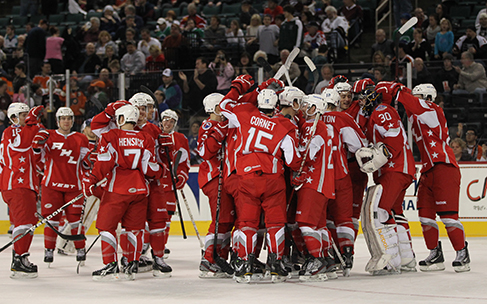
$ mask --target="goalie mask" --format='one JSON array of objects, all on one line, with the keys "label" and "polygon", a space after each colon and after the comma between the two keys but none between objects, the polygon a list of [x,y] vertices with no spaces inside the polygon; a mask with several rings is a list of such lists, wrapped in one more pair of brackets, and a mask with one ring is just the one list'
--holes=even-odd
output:
[{"label": "goalie mask", "polygon": [[19,114],[25,112],[27,112],[28,113],[30,109],[26,104],[18,102],[16,102],[10,104],[7,111],[7,115],[12,124],[16,124],[15,123],[12,118],[19,118]]},{"label": "goalie mask", "polygon": [[[119,128],[125,124],[128,123],[132,123],[137,124],[137,123],[139,116],[139,110],[136,106],[130,105],[124,105],[116,110],[115,113],[116,121],[117,125]],[[121,123],[120,120],[123,116],[123,120]]]},{"label": "goalie mask", "polygon": [[66,117],[64,116],[71,117],[71,119],[72,119],[70,128],[72,128],[72,127],[74,123],[74,112],[68,107],[61,107],[57,110],[56,115],[56,119],[58,127],[62,127],[60,125],[60,121],[61,117]]},{"label": "goalie mask", "polygon": [[[284,88],[284,90],[279,95],[279,101],[281,106],[288,106],[292,107],[293,110],[298,111],[302,103],[303,97],[305,96],[304,92],[299,89],[295,87],[290,87],[288,86]],[[298,106],[296,109],[294,106],[294,102],[297,102]]]},{"label": "goalie mask", "polygon": [[414,95],[421,95],[424,100],[428,99],[432,101],[436,100],[437,92],[435,88],[432,84],[426,83],[428,84],[420,84],[414,87],[412,91],[413,96]]},{"label": "goalie mask", "polygon": [[313,116],[317,114],[322,114],[325,112],[326,104],[322,96],[318,94],[309,94],[311,95],[304,96],[302,105],[305,109],[305,113],[309,118],[309,116]]},{"label": "goalie mask", "polygon": [[257,101],[258,109],[271,110],[275,109],[277,102],[278,98],[276,93],[272,90],[268,89],[264,89],[258,94]]},{"label": "goalie mask", "polygon": [[370,117],[370,116],[376,105],[377,105],[382,102],[382,94],[376,92],[372,90],[367,89],[362,92],[360,98],[364,100],[364,104],[362,108],[363,113],[366,117]]},{"label": "goalie mask", "polygon": [[215,113],[215,109],[219,104],[222,100],[224,97],[225,96],[219,93],[213,93],[206,96],[203,101],[204,108],[206,113],[209,114],[213,113],[218,115],[222,115],[220,114]]}]

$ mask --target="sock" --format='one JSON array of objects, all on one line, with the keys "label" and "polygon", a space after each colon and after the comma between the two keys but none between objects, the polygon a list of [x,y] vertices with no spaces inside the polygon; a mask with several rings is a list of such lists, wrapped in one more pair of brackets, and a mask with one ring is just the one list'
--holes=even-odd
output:
[{"label": "sock", "polygon": [[[44,247],[47,249],[55,249],[57,237],[57,234],[47,225],[46,224],[44,231]],[[54,227],[59,230],[59,222],[57,221],[49,221],[50,224]]]},{"label": "sock", "polygon": [[[101,239],[102,258],[105,265],[117,261],[117,241],[116,234],[115,230],[111,231],[100,231]],[[122,243],[122,238],[122,234],[120,238],[120,242]]]}]

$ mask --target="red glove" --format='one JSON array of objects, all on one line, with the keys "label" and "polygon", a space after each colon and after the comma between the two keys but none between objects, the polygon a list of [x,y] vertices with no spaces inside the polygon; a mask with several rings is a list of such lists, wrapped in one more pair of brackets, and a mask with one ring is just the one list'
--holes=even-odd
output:
[{"label": "red glove", "polygon": [[25,121],[27,125],[36,125],[38,122],[42,112],[44,110],[44,106],[40,105],[40,106],[33,107],[29,112],[27,117]]},{"label": "red glove", "polygon": [[120,101],[113,102],[107,105],[106,110],[105,108],[105,113],[111,117],[114,117],[115,113],[116,110],[121,107],[125,105],[130,104],[130,102],[123,100],[118,100]]},{"label": "red glove", "polygon": [[295,189],[295,190],[299,190],[304,184],[306,181],[308,177],[308,176],[307,172],[303,171],[300,175],[297,176],[292,179],[291,184]]},{"label": "red glove", "polygon": [[35,136],[33,139],[32,148],[35,149],[39,149],[43,148],[50,135],[50,133],[46,130],[40,130]]},{"label": "red glove", "polygon": [[357,94],[370,87],[374,86],[376,84],[369,78],[364,78],[366,79],[362,79],[355,81],[355,83],[353,84],[352,91],[353,93]]},{"label": "red glove", "polygon": [[333,89],[334,86],[338,83],[343,82],[347,82],[348,84],[348,79],[343,75],[337,75],[331,79],[327,88],[329,88]]},{"label": "red glove", "polygon": [[386,104],[391,104],[392,100],[392,99],[396,97],[398,91],[405,87],[403,84],[395,82],[385,81],[383,82],[379,82],[376,87],[375,91],[382,94],[382,102]]},{"label": "red glove", "polygon": [[249,75],[241,75],[237,77],[231,82],[231,87],[235,88],[238,91],[239,95],[243,95],[251,88],[254,83],[254,82],[253,78]]},{"label": "red glove", "polygon": [[167,147],[171,150],[173,147],[174,146],[173,139],[171,135],[167,133],[163,133],[158,135],[158,144],[163,147]]},{"label": "red glove", "polygon": [[176,188],[179,190],[183,188],[187,180],[183,175],[179,174],[178,174],[176,178]]},{"label": "red glove", "polygon": [[275,78],[271,78],[266,81],[260,84],[258,87],[260,91],[264,89],[270,89],[274,91],[278,94],[282,92],[283,91],[285,86],[284,84],[285,83],[280,80],[274,79]]},{"label": "red glove", "polygon": [[228,131],[228,120],[225,120],[220,122],[210,131],[212,132],[208,135],[210,136],[214,138],[215,138],[216,141],[220,143],[227,137]]},{"label": "red glove", "polygon": [[97,180],[95,176],[91,174],[87,174],[89,175],[85,175],[82,180],[83,186],[83,192],[85,196],[85,197],[89,197],[93,195],[96,185]]}]

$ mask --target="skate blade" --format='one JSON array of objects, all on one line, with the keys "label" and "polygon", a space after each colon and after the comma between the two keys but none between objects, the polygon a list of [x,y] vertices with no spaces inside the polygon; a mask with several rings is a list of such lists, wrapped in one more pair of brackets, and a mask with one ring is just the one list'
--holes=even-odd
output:
[{"label": "skate blade", "polygon": [[38,277],[38,273],[29,273],[17,271],[11,271],[11,273],[10,278],[15,279],[33,279]]},{"label": "skate blade", "polygon": [[382,269],[380,270],[375,270],[370,273],[374,276],[379,276],[394,275],[398,275],[402,273],[393,269]]},{"label": "skate blade", "polygon": [[138,267],[138,273],[143,273],[151,271],[153,269],[152,266],[153,265],[147,265],[149,266]]},{"label": "skate blade", "polygon": [[274,274],[271,274],[271,282],[274,283],[280,283],[285,282],[288,278],[288,276],[282,276]]},{"label": "skate blade", "polygon": [[343,276],[345,277],[349,277],[350,275],[351,269],[349,268],[345,268],[343,271]]},{"label": "skate blade", "polygon": [[162,272],[158,270],[153,270],[152,273],[153,271],[153,276],[157,278],[170,278],[172,276],[172,272]]},{"label": "skate blade", "polygon": [[468,263],[466,264],[465,264],[461,266],[453,266],[454,269],[456,273],[467,272],[471,270],[471,269]]},{"label": "skate blade", "polygon": [[226,273],[222,272],[216,272],[204,271],[200,271],[199,278],[204,279],[215,279],[226,278],[228,277]]},{"label": "skate blade", "polygon": [[328,279],[327,274],[324,273],[320,274],[307,276],[305,275],[299,276],[299,280],[303,282],[316,282],[327,281]]},{"label": "skate blade", "polygon": [[131,274],[124,273],[124,276],[122,276],[122,279],[129,281],[131,281],[135,280],[135,279],[136,274],[135,273],[131,273]]},{"label": "skate blade", "polygon": [[417,272],[417,269],[414,267],[401,266],[400,268],[401,272]]},{"label": "skate blade", "polygon": [[441,271],[445,270],[445,267],[443,263],[434,263],[436,264],[432,264],[425,266],[420,265],[419,267],[421,271],[425,272],[436,271]]},{"label": "skate blade", "polygon": [[238,283],[242,283],[246,284],[250,283],[251,279],[252,279],[252,275],[248,274],[241,276],[234,276],[234,280]]},{"label": "skate blade", "polygon": [[338,277],[338,276],[336,272],[337,271],[332,271],[330,272],[326,272],[327,278],[330,279],[337,279]]},{"label": "skate blade", "polygon": [[100,276],[92,276],[92,280],[94,281],[103,282],[116,281],[120,280],[119,274],[108,274],[110,275]]},{"label": "skate blade", "polygon": [[252,274],[251,282],[252,281],[258,281],[256,282],[263,280],[264,278],[264,274],[262,273],[256,273]]}]

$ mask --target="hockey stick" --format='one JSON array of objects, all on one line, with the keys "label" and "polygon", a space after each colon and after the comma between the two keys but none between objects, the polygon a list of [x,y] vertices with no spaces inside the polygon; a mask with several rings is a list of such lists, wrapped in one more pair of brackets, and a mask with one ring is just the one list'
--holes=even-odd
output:
[{"label": "hockey stick", "polygon": [[[86,252],[85,253],[85,257],[88,253],[92,248],[100,237],[101,235],[102,234],[98,234],[98,235],[92,243],[88,248]],[[83,261],[79,261],[77,268],[77,274],[79,274],[79,269],[82,262],[85,262]]]},{"label": "hockey stick", "polygon": [[165,146],[165,151],[167,156],[168,164],[171,177],[171,180],[175,197],[180,220],[181,227],[183,235],[183,239],[187,239],[185,228],[180,205],[177,193],[176,184],[174,177],[173,168],[170,158],[169,148]]},{"label": "hockey stick", "polygon": [[286,61],[277,72],[274,76],[275,79],[279,79],[283,76],[281,75],[286,75],[286,79],[288,82],[289,86],[292,86],[292,82],[289,75],[289,70],[294,60],[297,56],[299,54],[300,50],[299,48],[294,48],[286,60]]},{"label": "hockey stick", "polygon": [[318,82],[319,77],[319,73],[313,61],[307,56],[306,57],[305,55],[304,60],[313,74],[314,79],[314,83],[312,88],[311,93],[314,93],[314,91]]},{"label": "hockey stick", "polygon": [[300,168],[299,168],[297,176],[298,176],[301,174],[305,164],[307,156],[308,153],[310,148],[310,144],[315,134],[318,122],[320,119],[321,114],[319,113],[317,113],[315,117],[315,119],[312,126],[310,138],[306,144],[304,155],[302,157]]},{"label": "hockey stick", "polygon": [[200,235],[195,222],[192,212],[191,212],[189,204],[185,196],[183,189],[180,189],[180,193],[182,197],[184,202],[190,218],[192,223],[197,237],[200,244],[200,247],[202,251],[202,255],[204,252],[203,247],[204,249],[204,244],[201,239]]},{"label": "hockey stick", "polygon": [[221,153],[220,170],[218,180],[218,185],[217,202],[215,218],[215,230],[213,242],[213,258],[216,264],[224,271],[229,275],[233,275],[234,271],[232,267],[228,264],[229,263],[217,254],[217,247],[218,237],[219,221],[221,201],[222,184],[223,180],[223,174],[225,154],[225,141],[222,142]]},{"label": "hockey stick", "polygon": [[339,260],[340,260],[340,264],[341,264],[344,270],[345,270],[346,265],[344,260],[343,259],[343,258],[335,242],[333,239],[333,237],[331,237],[331,240],[332,246],[334,249],[337,255]]},{"label": "hockey stick", "polygon": [[396,32],[396,36],[394,37],[396,52],[395,74],[395,78],[396,82],[398,82],[399,62],[398,50],[399,46],[399,39],[401,35],[402,35],[416,24],[418,21],[417,17],[412,17]]},{"label": "hockey stick", "polygon": [[275,75],[274,71],[271,66],[268,62],[264,57],[258,57],[257,59],[257,63],[272,77]]},{"label": "hockey stick", "polygon": [[[48,216],[35,225],[30,228],[21,235],[21,236],[14,238],[8,243],[1,248],[0,247],[0,252],[4,251],[7,248],[15,243],[19,240],[26,236],[28,234],[34,231],[35,229],[44,224],[52,218],[77,201],[84,196],[83,192],[65,204]],[[106,177],[96,184],[97,187],[106,181]]]},{"label": "hockey stick", "polygon": [[[69,241],[75,241],[86,240],[86,238],[84,234],[70,235],[64,234],[57,229],[48,221],[46,221],[46,225],[50,227],[54,232],[62,238]],[[42,215],[37,212],[36,213],[37,216],[41,221],[45,219],[44,218]]]},{"label": "hockey stick", "polygon": [[156,97],[153,92],[149,88],[144,85],[140,85],[139,90],[151,96],[152,98],[156,104],[157,106],[157,101]]}]

